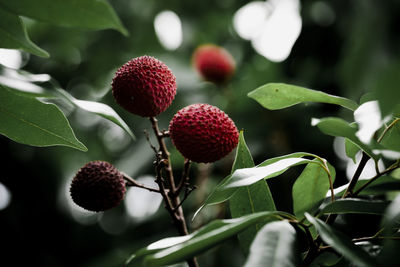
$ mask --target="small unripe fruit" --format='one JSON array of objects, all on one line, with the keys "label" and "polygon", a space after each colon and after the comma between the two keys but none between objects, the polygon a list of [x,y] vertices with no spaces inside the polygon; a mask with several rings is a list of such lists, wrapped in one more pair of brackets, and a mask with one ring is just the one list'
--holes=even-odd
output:
[{"label": "small unripe fruit", "polygon": [[70,193],[73,200],[76,204],[85,209],[98,212],[107,210],[117,206],[123,200],[126,190],[123,174],[120,173],[114,166],[107,162],[101,161],[93,161],[88,163],[80,169],[72,181],[70,189]]},{"label": "small unripe fruit", "polygon": [[221,84],[225,83],[230,79],[233,74],[235,70],[235,62],[233,58],[229,52],[223,48],[215,45],[203,45],[198,47],[195,51],[193,55],[193,59],[194,65],[197,70],[200,74],[205,80],[213,82],[217,84]]},{"label": "small unripe fruit", "polygon": [[169,128],[171,139],[174,144],[184,157],[193,161],[207,163],[216,161],[222,158],[231,152],[238,144],[239,133],[233,121],[221,110],[214,106],[206,104],[193,104],[178,111],[174,116],[170,123]]},{"label": "small unripe fruit", "polygon": [[143,117],[154,117],[167,109],[171,104],[176,94],[176,79],[171,70],[162,62],[153,57],[147,56],[142,56],[131,60],[118,69],[112,82],[112,89],[113,95],[117,103],[130,112]]}]

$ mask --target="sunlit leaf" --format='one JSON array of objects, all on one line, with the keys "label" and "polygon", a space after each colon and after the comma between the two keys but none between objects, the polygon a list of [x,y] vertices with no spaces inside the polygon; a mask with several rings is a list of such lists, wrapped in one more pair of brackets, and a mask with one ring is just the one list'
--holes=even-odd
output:
[{"label": "sunlit leaf", "polygon": [[251,246],[249,256],[245,263],[244,267],[258,267],[269,266],[292,267],[298,266],[298,256],[296,246],[296,230],[286,221],[278,221],[269,223],[262,228],[258,233]]},{"label": "sunlit leaf", "polygon": [[345,137],[351,141],[370,156],[372,158],[376,161],[380,158],[372,152],[371,148],[366,145],[359,140],[356,135],[357,129],[353,127],[347,122],[342,119],[333,117],[328,117],[330,118],[314,119],[312,121],[312,125],[317,127],[325,134],[333,136]]},{"label": "sunlit leaf", "polygon": [[196,212],[193,218],[206,206],[223,202],[229,199],[237,192],[238,188],[249,186],[261,180],[275,177],[281,174],[291,167],[312,162],[317,164],[321,164],[316,161],[314,162],[312,160],[301,158],[307,156],[318,157],[312,154],[303,152],[301,152],[291,154],[266,160],[257,166],[252,168],[245,168],[236,170],[233,174],[226,177],[218,184],[214,190],[208,197],[205,202]]},{"label": "sunlit leaf", "polygon": [[352,199],[348,198],[346,199],[339,199],[332,203],[327,204],[321,211],[322,214],[327,214],[331,213],[338,214],[354,213],[369,214],[375,214],[382,215],[390,202],[384,201],[377,201],[358,199]]},{"label": "sunlit leaf", "polygon": [[88,150],[75,136],[70,126],[68,121],[62,112],[55,105],[43,103],[35,99],[17,95],[0,85],[0,133],[17,142],[24,144],[35,146],[52,146],[56,145],[72,147],[84,151]]},{"label": "sunlit leaf", "polygon": [[293,85],[286,84],[280,83],[269,83],[258,88],[248,94],[249,97],[255,100],[261,104],[265,108],[273,110],[285,108],[297,104],[305,102],[316,102],[334,104],[342,106],[353,111],[359,107],[354,101],[341,97],[330,95],[323,92],[309,89]]},{"label": "sunlit leaf", "polygon": [[74,0],[42,0],[38,1],[26,0],[0,0],[0,5],[4,8],[16,14],[26,16],[41,21],[61,26],[76,27],[99,30],[100,29],[115,29],[126,35],[128,34],[114,10],[106,0],[81,0],[78,2]]},{"label": "sunlit leaf", "polygon": [[343,234],[339,232],[321,220],[313,217],[306,212],[306,217],[308,221],[312,223],[316,228],[322,239],[325,243],[331,246],[335,250],[353,263],[359,266],[377,267],[375,259],[369,256],[367,252],[353,244],[350,239]]},{"label": "sunlit leaf", "polygon": [[33,43],[30,39],[28,35],[24,24],[22,20],[19,16],[4,9],[0,6],[0,48],[20,49],[25,51],[36,55],[42,57],[49,57],[48,53]]},{"label": "sunlit leaf", "polygon": [[105,104],[97,102],[92,101],[78,100],[62,89],[56,89],[60,94],[73,105],[86,111],[91,113],[96,114],[114,123],[120,127],[134,139],[135,137],[129,127],[115,111],[109,106]]},{"label": "sunlit leaf", "polygon": [[359,140],[365,144],[369,144],[371,141],[376,131],[381,128],[384,122],[383,122],[377,101],[370,101],[365,103],[364,103],[357,108],[354,112],[354,118],[359,127],[358,132],[357,130],[356,135],[359,139]]},{"label": "sunlit leaf", "polygon": [[160,247],[153,244],[148,246],[132,256],[128,263],[133,266],[137,266],[141,264],[140,261],[144,261],[144,266],[163,266],[184,261],[212,247],[237,234],[253,224],[270,217],[274,217],[281,218],[281,216],[288,217],[293,217],[289,214],[275,211],[273,212],[261,212],[233,219],[223,220],[216,220],[210,223],[189,235],[189,240],[187,237],[180,239],[169,239],[155,242],[162,245]]},{"label": "sunlit leaf", "polygon": [[[276,210],[272,196],[266,181],[262,180],[252,185],[240,189],[229,199],[229,205],[232,218],[242,217],[241,216],[263,211],[272,211]],[[237,169],[249,167],[253,167],[254,163],[251,155],[244,138],[243,131],[241,131],[240,134],[238,147],[237,147],[235,160],[232,169],[232,173]],[[260,222],[250,227],[238,235],[239,240],[243,251],[247,254],[251,244],[258,231],[262,227],[265,222]]]},{"label": "sunlit leaf", "polygon": [[[293,210],[296,217],[300,218],[304,217],[304,212],[312,212],[317,209],[324,199],[330,187],[329,178],[327,173],[320,164],[309,163],[305,168],[301,174],[296,180],[293,186],[292,192],[293,200]],[[329,164],[332,182],[333,184],[335,177],[335,171],[333,167]]]}]

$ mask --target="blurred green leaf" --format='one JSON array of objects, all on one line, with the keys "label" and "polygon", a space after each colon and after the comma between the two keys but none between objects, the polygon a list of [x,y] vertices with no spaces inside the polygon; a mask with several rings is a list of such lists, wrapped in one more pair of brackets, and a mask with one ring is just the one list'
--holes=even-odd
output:
[{"label": "blurred green leaf", "polygon": [[49,57],[48,53],[33,43],[30,39],[28,35],[26,30],[25,25],[22,20],[18,15],[11,13],[1,7],[0,8],[0,18],[1,16],[0,25],[0,48],[20,49],[38,56],[43,57]]},{"label": "blurred green leaf", "polygon": [[385,233],[390,233],[394,230],[395,226],[399,224],[400,214],[400,193],[391,203],[387,208],[385,212],[385,216],[384,216],[382,221],[382,225],[385,229]]},{"label": "blurred green leaf", "polygon": [[373,88],[379,102],[380,109],[382,113],[382,117],[383,117],[392,113],[399,108],[400,91],[398,88],[398,84],[400,84],[400,62],[393,62],[382,69],[377,80],[376,81]]},{"label": "blurred green leaf", "polygon": [[60,26],[74,27],[78,27],[97,30],[110,28],[115,29],[128,36],[128,32],[124,27],[114,10],[106,0],[82,0],[78,1],[72,0],[42,0],[38,1],[26,0],[15,0],[11,1],[7,0],[0,0],[0,5],[4,8],[16,14],[26,16],[41,21]]},{"label": "blurred green leaf", "polygon": [[319,255],[314,260],[311,264],[310,267],[317,267],[332,266],[339,262],[340,258],[339,256],[331,252],[324,252]]},{"label": "blurred green leaf", "polygon": [[374,267],[378,266],[374,258],[370,257],[368,253],[352,243],[348,237],[347,237],[319,219],[312,217],[310,214],[306,213],[306,217],[308,221],[312,223],[316,228],[322,239],[325,243],[331,246],[335,250],[340,253],[346,258],[358,266],[367,266]]},{"label": "blurred green leaf", "polygon": [[[240,189],[229,199],[229,205],[232,218],[237,218],[241,216],[263,211],[272,211],[276,210],[272,196],[266,181],[262,180],[254,184]],[[232,173],[237,169],[249,167],[253,167],[254,163],[250,152],[247,146],[244,137],[242,130],[240,134],[238,147],[237,147],[235,160],[232,169]],[[258,231],[267,222],[264,221],[251,226],[247,229],[238,235],[238,238],[243,251],[247,255],[251,244]]]},{"label": "blurred green leaf", "polygon": [[[140,250],[140,253],[133,255],[128,263],[137,266],[142,259],[143,259],[145,266],[162,266],[180,262],[190,258],[214,246],[240,232],[252,225],[267,218],[274,217],[281,218],[281,216],[288,217],[292,217],[291,215],[283,212],[271,211],[273,212],[260,212],[238,218],[225,220],[216,220],[208,224],[197,231],[190,234],[188,239],[184,238],[174,240],[170,238],[158,241],[148,246],[144,249]],[[159,246],[165,249],[157,249]],[[176,242],[170,242],[171,240]]]},{"label": "blurred green leaf", "polygon": [[115,111],[109,106],[105,104],[97,102],[91,101],[79,100],[70,95],[69,93],[62,89],[57,89],[58,92],[68,101],[75,106],[84,110],[91,113],[96,114],[114,123],[123,129],[127,133],[135,140],[136,139],[129,127]]},{"label": "blurred green leaf", "polygon": [[87,151],[87,148],[76,138],[72,129],[63,113],[55,105],[43,103],[35,99],[17,95],[0,85],[0,133],[19,143],[40,147],[58,145],[71,147],[83,151]]},{"label": "blurred green leaf", "polygon": [[348,198],[346,199],[339,199],[332,203],[327,204],[321,211],[320,213],[324,214],[328,214],[332,213],[337,214],[355,213],[370,214],[375,214],[382,215],[390,202],[384,201],[375,201],[359,199],[352,199]]},{"label": "blurred green leaf", "polygon": [[356,155],[360,149],[359,147],[350,140],[347,138],[345,138],[345,151],[347,156],[352,159],[355,164],[356,162]]},{"label": "blurred green leaf", "polygon": [[353,111],[358,107],[357,103],[351,100],[341,97],[330,95],[323,92],[309,89],[293,85],[286,84],[280,83],[270,83],[256,89],[248,94],[249,97],[255,100],[261,104],[265,108],[273,110],[280,109],[292,106],[300,103],[307,102],[316,102],[334,104],[344,107]]},{"label": "blurred green leaf", "polygon": [[[325,198],[328,191],[330,187],[329,178],[327,172],[323,169],[321,165],[313,163],[309,163],[304,169],[300,176],[296,180],[293,186],[292,192],[293,200],[293,210],[295,215],[299,218],[303,218],[305,212],[311,213],[318,208]],[[329,164],[332,182],[333,185],[335,178],[335,169]]]},{"label": "blurred green leaf", "polygon": [[298,256],[296,246],[296,230],[286,221],[278,221],[269,223],[262,228],[258,233],[251,246],[249,256],[244,266],[245,267],[259,267],[268,266],[291,267],[298,266]]},{"label": "blurred green leaf", "polygon": [[353,127],[347,122],[342,119],[333,117],[327,117],[329,118],[315,119],[315,117],[312,121],[312,125],[317,127],[325,134],[333,136],[345,137],[351,141],[376,161],[380,158],[373,153],[371,148],[366,145],[359,140],[356,135],[357,129]]},{"label": "blurred green leaf", "polygon": [[400,122],[399,124],[400,119],[395,119],[397,120],[393,121],[394,125],[389,129],[388,129],[383,138],[381,142],[382,146],[388,149],[393,150],[400,151]]}]

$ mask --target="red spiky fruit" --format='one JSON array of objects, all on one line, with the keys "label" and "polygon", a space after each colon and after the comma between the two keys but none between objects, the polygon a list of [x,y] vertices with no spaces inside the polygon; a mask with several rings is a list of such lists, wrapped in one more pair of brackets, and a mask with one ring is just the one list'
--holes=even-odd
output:
[{"label": "red spiky fruit", "polygon": [[85,209],[98,212],[107,210],[117,206],[123,199],[126,191],[125,182],[123,176],[114,166],[107,162],[101,161],[93,161],[88,163],[79,170],[74,178],[73,178],[70,189],[70,193],[73,200],[76,204]]},{"label": "red spiky fruit", "polygon": [[222,158],[231,152],[238,144],[239,133],[233,121],[222,111],[217,107],[207,104],[193,104],[178,111],[174,116],[170,123],[169,128],[171,139],[174,144],[184,157],[193,161],[207,163],[216,161]]},{"label": "red spiky fruit", "polygon": [[147,56],[141,56],[131,60],[118,69],[112,82],[112,89],[113,95],[117,103],[130,112],[143,117],[154,117],[167,109],[172,102],[176,94],[176,79],[172,72],[164,63],[153,57]]},{"label": "red spiky fruit", "polygon": [[229,52],[223,48],[212,44],[206,44],[198,47],[195,51],[193,55],[193,59],[194,65],[196,69],[205,80],[213,82],[217,84],[221,84],[225,83],[230,79],[233,74],[235,70],[235,62],[233,58]]}]

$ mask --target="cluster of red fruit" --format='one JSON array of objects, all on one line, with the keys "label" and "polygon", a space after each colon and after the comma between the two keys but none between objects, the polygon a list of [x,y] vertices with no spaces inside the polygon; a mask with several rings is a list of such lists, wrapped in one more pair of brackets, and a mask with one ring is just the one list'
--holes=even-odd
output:
[{"label": "cluster of red fruit", "polygon": [[[172,142],[183,156],[191,161],[207,163],[217,161],[232,151],[238,144],[238,131],[233,121],[222,111],[216,107],[208,104],[193,104],[179,110],[172,119],[169,125],[169,131]],[[112,91],[116,102],[129,112],[144,117],[154,117],[167,109],[171,104],[176,94],[176,79],[171,70],[162,62],[150,56],[142,56],[131,60],[118,69],[112,83]],[[70,190],[73,201],[83,208],[94,211],[102,211],[117,206],[123,199],[126,189],[123,175],[109,163],[100,161],[94,161],[87,164],[79,170],[72,182]],[[195,65],[205,79],[218,83],[226,82],[234,71],[234,62],[231,56],[216,46],[207,45],[199,48],[194,55]]]}]

